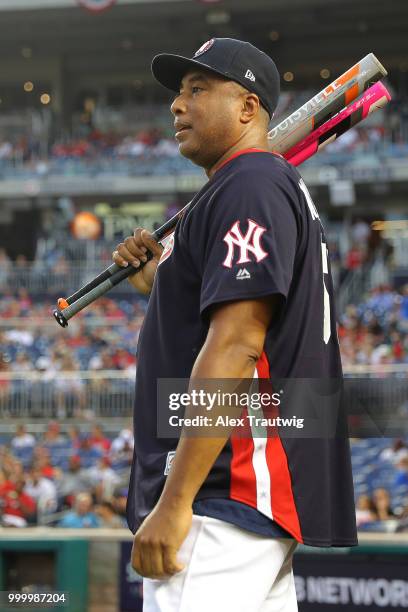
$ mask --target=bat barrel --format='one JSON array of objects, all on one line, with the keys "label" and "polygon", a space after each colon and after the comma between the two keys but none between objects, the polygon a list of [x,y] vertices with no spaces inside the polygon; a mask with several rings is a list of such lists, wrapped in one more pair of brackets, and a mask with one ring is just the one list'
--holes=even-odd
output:
[{"label": "bat barrel", "polygon": [[268,133],[269,150],[284,154],[297,143],[325,123],[328,119],[348,105],[374,83],[386,76],[387,72],[374,54],[370,53],[287,118],[281,122]]},{"label": "bat barrel", "polygon": [[392,97],[386,88],[382,83],[377,83],[372,86],[356,101],[330,119],[285,153],[284,157],[294,165],[298,165],[303,162],[314,154],[324,146],[338,137],[347,130],[356,125],[370,114],[385,106]]}]

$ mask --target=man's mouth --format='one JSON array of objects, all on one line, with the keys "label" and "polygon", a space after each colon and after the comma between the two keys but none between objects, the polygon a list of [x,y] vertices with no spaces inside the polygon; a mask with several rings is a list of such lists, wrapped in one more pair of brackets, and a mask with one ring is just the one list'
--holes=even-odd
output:
[{"label": "man's mouth", "polygon": [[176,138],[181,134],[191,129],[191,126],[182,124],[177,124],[179,125],[175,125],[176,131],[175,136]]}]

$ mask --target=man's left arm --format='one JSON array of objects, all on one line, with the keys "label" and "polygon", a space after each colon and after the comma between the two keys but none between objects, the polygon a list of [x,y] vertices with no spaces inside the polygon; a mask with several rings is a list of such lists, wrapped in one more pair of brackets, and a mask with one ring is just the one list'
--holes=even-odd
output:
[{"label": "man's left arm", "polygon": [[[175,574],[184,568],[177,560],[177,552],[190,530],[192,519],[192,505],[196,495],[230,436],[224,429],[224,434],[216,437],[195,437],[181,436],[168,478],[158,503],[136,533],[132,553],[132,565],[139,574],[151,578],[161,578]],[[252,379],[256,364],[263,350],[267,330],[275,313],[281,304],[281,297],[276,294],[262,298],[222,303],[211,308],[210,324],[206,340],[196,360],[191,374],[190,387],[194,385],[194,380],[231,378],[236,379]],[[186,417],[195,416],[186,410]]]}]

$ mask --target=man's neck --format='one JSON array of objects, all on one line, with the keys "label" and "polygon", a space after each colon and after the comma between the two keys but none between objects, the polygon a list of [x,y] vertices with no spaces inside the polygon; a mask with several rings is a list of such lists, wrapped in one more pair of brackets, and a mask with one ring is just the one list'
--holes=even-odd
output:
[{"label": "man's neck", "polygon": [[252,140],[248,142],[240,141],[228,149],[209,169],[205,169],[208,178],[211,178],[218,169],[230,158],[234,156],[241,151],[245,151],[253,149],[264,151],[269,151],[267,137],[263,139],[257,139],[256,141]]}]

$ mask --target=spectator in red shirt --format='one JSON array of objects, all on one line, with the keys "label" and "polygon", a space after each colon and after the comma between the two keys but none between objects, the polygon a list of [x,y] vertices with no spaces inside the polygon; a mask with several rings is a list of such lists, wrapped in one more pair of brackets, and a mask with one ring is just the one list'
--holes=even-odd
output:
[{"label": "spectator in red shirt", "polygon": [[111,442],[104,434],[102,427],[98,423],[92,426],[90,438],[89,436],[88,441],[92,448],[96,448],[104,453],[110,451]]},{"label": "spectator in red shirt", "polygon": [[110,320],[115,319],[126,319],[126,317],[125,313],[121,309],[113,300],[107,299],[105,303],[105,317]]},{"label": "spectator in red shirt", "polygon": [[405,350],[404,347],[403,339],[401,334],[395,331],[391,333],[390,337],[392,344],[392,350],[393,356],[396,362],[403,362]]},{"label": "spectator in red shirt", "polygon": [[43,447],[35,447],[33,455],[33,465],[40,470],[42,477],[48,478],[52,480],[57,477],[60,471],[51,464],[50,453],[48,449]]},{"label": "spectator in red shirt", "polygon": [[[2,506],[3,514],[3,523],[18,526],[18,525],[25,526],[29,522],[34,522],[36,511],[36,504],[32,497],[24,493],[25,479],[20,477],[14,482],[9,480],[0,485],[0,502]],[[21,521],[15,521],[10,517],[18,517]]]},{"label": "spectator in red shirt", "polygon": [[121,348],[116,351],[113,356],[113,361],[116,368],[120,370],[125,370],[135,365],[136,361],[135,356],[125,349]]},{"label": "spectator in red shirt", "polygon": [[362,250],[357,246],[353,246],[347,254],[346,261],[346,268],[349,270],[354,270],[361,267],[364,258]]}]

